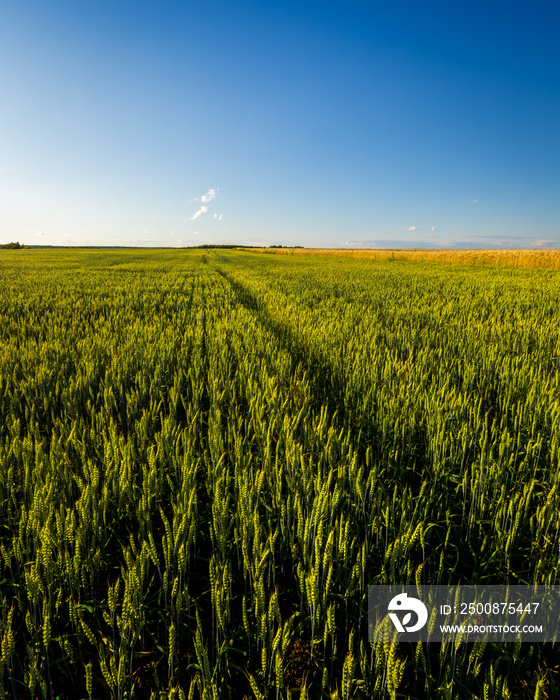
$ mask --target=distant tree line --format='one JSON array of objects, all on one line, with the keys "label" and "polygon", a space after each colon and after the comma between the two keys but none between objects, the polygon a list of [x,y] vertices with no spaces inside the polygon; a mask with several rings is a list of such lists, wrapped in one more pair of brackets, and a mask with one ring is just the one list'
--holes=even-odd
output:
[{"label": "distant tree line", "polygon": [[234,244],[203,244],[195,246],[188,246],[197,249],[216,249],[214,248],[223,249],[237,249],[241,247],[256,247],[254,246],[242,246]]},{"label": "distant tree line", "polygon": [[[200,249],[228,249],[263,248],[267,246],[246,245],[230,244],[202,244],[195,246],[191,246],[189,247]],[[298,246],[300,245],[292,246],[274,245],[270,245],[269,248],[302,248],[305,246]]]},{"label": "distant tree line", "polygon": [[2,249],[19,249],[24,248],[24,245],[18,242],[11,242],[9,243],[0,245],[1,250]]}]

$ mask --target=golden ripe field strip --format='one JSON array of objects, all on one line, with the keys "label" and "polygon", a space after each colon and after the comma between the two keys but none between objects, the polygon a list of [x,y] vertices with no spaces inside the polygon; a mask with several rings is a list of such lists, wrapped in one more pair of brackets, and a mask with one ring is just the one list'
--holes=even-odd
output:
[{"label": "golden ripe field strip", "polygon": [[396,260],[416,262],[435,262],[447,264],[480,265],[533,268],[560,269],[560,250],[555,249],[539,250],[532,249],[522,250],[496,250],[492,249],[484,250],[439,250],[371,249],[283,248],[269,248],[258,251],[268,253],[282,255],[301,255],[308,256],[312,255],[350,259],[377,260]]}]

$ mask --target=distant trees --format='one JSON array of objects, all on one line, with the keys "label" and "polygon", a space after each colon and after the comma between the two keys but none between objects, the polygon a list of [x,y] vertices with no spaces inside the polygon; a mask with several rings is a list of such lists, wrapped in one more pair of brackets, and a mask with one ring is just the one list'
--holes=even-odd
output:
[{"label": "distant trees", "polygon": [[24,248],[24,245],[19,243],[20,242],[11,242],[9,243],[0,245],[1,250],[2,249],[19,249]]},{"label": "distant trees", "polygon": [[[204,249],[247,249],[251,248],[260,249],[267,247],[265,246],[250,245],[240,244],[201,244],[194,246],[189,246],[189,248]],[[303,248],[304,246],[299,245],[293,246],[271,245],[267,248]]]},{"label": "distant trees", "polygon": [[237,244],[202,244],[194,246],[189,246],[190,248],[201,249],[237,249],[241,247],[255,247],[253,246],[241,246]]}]

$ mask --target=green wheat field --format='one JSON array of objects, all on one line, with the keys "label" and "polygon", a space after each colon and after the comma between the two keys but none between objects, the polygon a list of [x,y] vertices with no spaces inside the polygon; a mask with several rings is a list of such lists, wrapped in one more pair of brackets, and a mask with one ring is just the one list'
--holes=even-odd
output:
[{"label": "green wheat field", "polygon": [[558,698],[560,651],[554,644],[405,644],[389,636],[372,645],[367,638],[367,590],[368,584],[560,584],[560,271],[389,259],[276,255],[230,250],[0,250],[0,698],[61,700],[204,699]]}]

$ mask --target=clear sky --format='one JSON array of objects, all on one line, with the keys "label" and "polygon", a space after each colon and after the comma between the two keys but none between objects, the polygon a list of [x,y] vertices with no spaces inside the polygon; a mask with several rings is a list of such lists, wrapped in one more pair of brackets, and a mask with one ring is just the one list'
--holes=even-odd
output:
[{"label": "clear sky", "polygon": [[202,3],[141,0],[4,0],[0,9],[0,243],[16,240],[27,244],[188,246],[204,243],[283,244],[322,247],[560,247],[560,7],[557,2],[449,2],[343,2],[315,1]]}]

